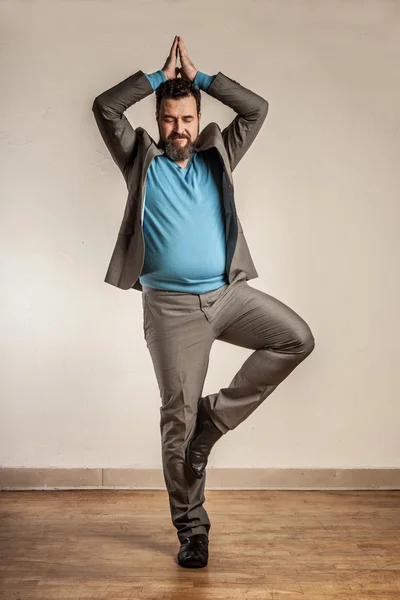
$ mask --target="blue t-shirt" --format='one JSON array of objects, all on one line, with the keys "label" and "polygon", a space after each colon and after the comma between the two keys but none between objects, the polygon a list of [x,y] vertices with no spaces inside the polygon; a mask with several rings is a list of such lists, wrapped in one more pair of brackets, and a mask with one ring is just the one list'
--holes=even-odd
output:
[{"label": "blue t-shirt", "polygon": [[[145,256],[143,268],[139,279],[140,283],[154,288],[192,293],[203,293],[219,288],[228,281],[225,271],[226,263],[226,240],[224,212],[222,202],[222,166],[216,150],[212,148],[206,151],[193,153],[184,169],[165,154],[154,157],[147,172],[142,220],[145,243]],[[200,89],[206,90],[215,77],[197,72],[194,82]],[[166,78],[162,70],[147,76],[155,90]]]}]

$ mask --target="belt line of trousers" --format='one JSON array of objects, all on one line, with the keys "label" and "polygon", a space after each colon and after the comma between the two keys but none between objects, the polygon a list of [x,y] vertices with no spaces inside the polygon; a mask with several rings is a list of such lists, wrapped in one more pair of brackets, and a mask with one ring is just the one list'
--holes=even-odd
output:
[{"label": "belt line of trousers", "polygon": [[[204,506],[205,496],[206,470],[202,479],[197,479],[185,464],[185,448],[195,429],[198,403],[201,396],[213,422],[224,434],[234,429],[250,415],[313,350],[315,341],[309,326],[296,312],[276,298],[247,284],[245,272],[239,271],[234,280],[215,290],[201,294],[163,290],[144,286],[142,291],[144,337],[151,357],[160,393],[160,426],[163,474],[168,494],[172,522],[176,529],[179,541],[197,533],[209,533],[211,524]],[[208,368],[210,351],[215,339],[253,350],[229,384],[215,393],[202,396],[204,383]]]}]

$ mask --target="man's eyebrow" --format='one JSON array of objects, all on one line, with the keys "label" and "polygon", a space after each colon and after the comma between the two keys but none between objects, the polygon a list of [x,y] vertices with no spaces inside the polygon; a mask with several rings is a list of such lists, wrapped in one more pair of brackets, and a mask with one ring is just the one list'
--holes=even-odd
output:
[{"label": "man's eyebrow", "polygon": [[[173,115],[168,114],[164,114],[164,117],[173,118],[175,119],[176,117]],[[193,117],[193,115],[183,115],[183,118],[186,118]]]}]

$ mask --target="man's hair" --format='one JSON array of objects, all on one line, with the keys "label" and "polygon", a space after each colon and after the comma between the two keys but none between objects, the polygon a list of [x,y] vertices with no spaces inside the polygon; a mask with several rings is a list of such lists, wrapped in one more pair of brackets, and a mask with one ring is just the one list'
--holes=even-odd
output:
[{"label": "man's hair", "polygon": [[177,99],[189,96],[194,96],[196,103],[196,107],[197,113],[200,113],[201,101],[201,96],[199,88],[196,87],[192,81],[181,78],[172,78],[160,84],[156,91],[156,109],[158,113],[160,113],[161,99]]}]

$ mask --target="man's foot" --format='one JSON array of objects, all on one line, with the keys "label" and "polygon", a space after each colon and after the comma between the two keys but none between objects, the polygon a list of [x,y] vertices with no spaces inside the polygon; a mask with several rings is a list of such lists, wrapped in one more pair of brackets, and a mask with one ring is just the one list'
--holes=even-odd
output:
[{"label": "man's foot", "polygon": [[177,561],[180,566],[190,568],[199,568],[207,566],[208,560],[208,534],[194,534],[194,535],[183,540],[178,554]]},{"label": "man's foot", "polygon": [[210,417],[204,405],[202,398],[199,399],[196,426],[192,437],[187,445],[185,454],[186,462],[193,474],[199,479],[203,478],[204,470],[207,464],[209,454],[213,446],[216,442],[223,434],[213,422]]}]

